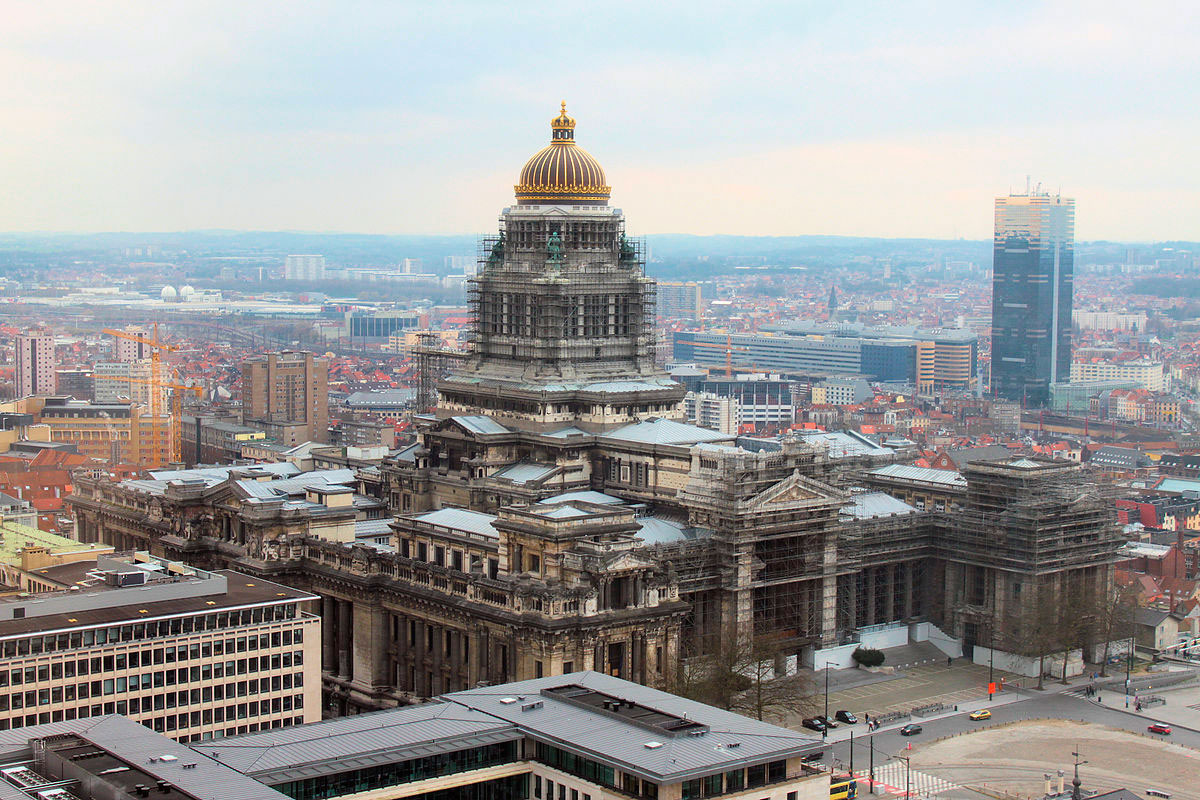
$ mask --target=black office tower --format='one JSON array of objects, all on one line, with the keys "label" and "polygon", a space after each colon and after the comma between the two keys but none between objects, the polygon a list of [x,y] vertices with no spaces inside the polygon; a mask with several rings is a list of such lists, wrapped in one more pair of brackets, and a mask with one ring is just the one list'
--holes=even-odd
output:
[{"label": "black office tower", "polygon": [[1048,405],[1050,383],[1069,381],[1071,357],[1071,330],[1073,287],[1074,200],[1053,195],[1031,192],[996,199],[995,214],[991,380],[992,394],[1033,407]]}]

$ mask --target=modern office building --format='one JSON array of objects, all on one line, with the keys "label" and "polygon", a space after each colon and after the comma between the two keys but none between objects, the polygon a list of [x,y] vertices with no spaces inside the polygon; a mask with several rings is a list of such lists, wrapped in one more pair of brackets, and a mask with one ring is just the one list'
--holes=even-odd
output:
[{"label": "modern office building", "polygon": [[423,317],[421,312],[405,309],[348,310],[345,314],[345,334],[353,340],[388,342],[392,335],[405,331],[421,329]]},{"label": "modern office building", "polygon": [[946,391],[973,389],[977,381],[977,336],[969,330],[951,328],[927,329],[899,326],[871,326],[848,323],[798,323],[786,326],[769,326],[754,334],[731,334],[682,331],[674,333],[674,358],[678,361],[716,367],[732,366],[744,369],[771,371],[797,376],[816,377],[839,375],[861,375],[871,380],[910,384],[926,395]]},{"label": "modern office building", "polygon": [[190,741],[312,722],[320,719],[320,620],[302,608],[313,596],[272,582],[231,571],[210,572],[138,552],[117,556],[109,555],[21,572],[22,594],[0,598],[0,730],[116,714],[127,716],[171,737]]},{"label": "modern office building", "polygon": [[94,399],[94,374],[92,369],[86,368],[64,369],[56,369],[56,390],[55,394],[69,396],[79,400],[90,401]]},{"label": "modern office building", "polygon": [[689,281],[685,282],[659,281],[658,286],[658,315],[664,318],[700,320],[703,315],[702,289],[699,283]]},{"label": "modern office building", "polygon": [[[242,423],[252,427],[268,426],[267,434],[290,446],[301,442],[288,440],[303,432],[303,441],[325,442],[328,434],[328,361],[303,351],[282,351],[247,359],[242,364]],[[289,432],[283,437],[276,435],[279,425]]]},{"label": "modern office building", "polygon": [[822,751],[820,739],[593,672],[471,689],[414,706],[188,744],[166,738],[119,715],[77,719],[0,732],[0,789],[8,800],[109,800],[152,796],[172,800],[288,800],[337,800],[344,797],[407,798],[414,800],[569,800],[743,798],[771,800],[828,800],[832,774],[804,760]]},{"label": "modern office building", "polygon": [[15,394],[16,398],[53,394],[56,390],[56,369],[54,339],[52,335],[45,333],[18,334],[15,338]]},{"label": "modern office building", "polygon": [[288,255],[285,260],[285,279],[291,281],[320,281],[326,279],[326,264],[324,255]]},{"label": "modern office building", "polygon": [[991,393],[1030,407],[1047,405],[1049,401],[1049,385],[1071,379],[1072,308],[1073,298],[1073,249],[1075,200],[1032,191],[995,199],[991,376]]}]

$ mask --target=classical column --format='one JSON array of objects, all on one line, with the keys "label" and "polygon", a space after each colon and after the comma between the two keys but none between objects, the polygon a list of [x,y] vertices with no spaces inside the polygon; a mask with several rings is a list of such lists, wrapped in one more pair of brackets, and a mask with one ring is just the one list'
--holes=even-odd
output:
[{"label": "classical column", "polygon": [[426,680],[427,669],[426,664],[427,643],[426,623],[418,619],[415,623],[413,653],[414,657],[412,661],[414,670],[413,693],[422,697],[427,697],[429,689]]},{"label": "classical column", "polygon": [[864,625],[869,626],[873,625],[877,623],[876,614],[876,606],[877,592],[876,581],[876,568],[870,567],[865,570],[865,585],[866,601]]},{"label": "classical column", "polygon": [[341,600],[338,603],[338,676],[347,679],[353,678],[352,645],[353,611],[353,601]]},{"label": "classical column", "polygon": [[890,564],[883,567],[884,587],[884,622],[890,623],[895,620],[895,565]]},{"label": "classical column", "polygon": [[904,618],[911,619],[914,615],[914,563],[910,561],[903,564],[903,588]]},{"label": "classical column", "polygon": [[322,599],[322,669],[331,674],[337,674],[337,646],[336,639],[337,617],[337,600],[326,594]]}]

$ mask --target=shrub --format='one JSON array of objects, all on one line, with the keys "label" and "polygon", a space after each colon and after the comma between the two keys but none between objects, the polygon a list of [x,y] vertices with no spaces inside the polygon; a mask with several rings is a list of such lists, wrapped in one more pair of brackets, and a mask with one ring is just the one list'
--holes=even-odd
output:
[{"label": "shrub", "polygon": [[885,655],[881,650],[870,648],[859,647],[851,654],[854,661],[861,666],[868,667],[877,667],[882,665],[885,660]]}]

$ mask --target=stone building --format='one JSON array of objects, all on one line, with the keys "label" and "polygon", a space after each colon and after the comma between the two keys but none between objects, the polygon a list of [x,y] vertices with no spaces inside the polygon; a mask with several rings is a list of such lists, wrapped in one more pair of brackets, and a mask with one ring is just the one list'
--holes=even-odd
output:
[{"label": "stone building", "polygon": [[[855,500],[862,473],[904,456],[859,437],[739,438],[683,423],[684,387],[671,381],[654,361],[654,283],[644,275],[640,243],[629,237],[598,162],[574,143],[575,121],[564,111],[551,122],[552,142],[526,163],[497,235],[484,240],[470,297],[477,324],[471,354],[462,367],[438,383],[435,412],[415,417],[418,441],[334,492],[298,475],[220,474],[198,469],[154,482],[79,480],[72,500],[82,538],[256,574],[322,596],[324,683],[330,712],[354,712],[491,683],[590,669],[652,685],[667,682],[680,658],[731,638],[771,632],[781,644],[781,663],[814,662],[827,648],[856,642],[863,628],[930,620],[955,636],[985,641],[993,627],[979,627],[988,603],[998,604],[1025,572],[1103,581],[1116,533],[1073,471],[1044,463],[969,470],[964,481],[928,489],[962,499],[970,515],[930,506],[922,510],[877,492],[875,503]],[[393,514],[388,545],[380,544],[380,522],[358,507],[369,484]],[[987,489],[1015,471],[1027,505],[1009,508]],[[1075,519],[1071,547],[1055,547],[1049,518]],[[986,549],[1019,539],[1027,544],[990,563]],[[986,522],[1010,538],[989,542],[979,532]],[[902,481],[877,480],[877,489],[899,491]],[[1060,487],[1042,497],[1027,497],[1048,482]]]}]

